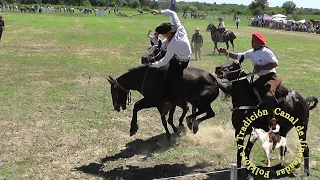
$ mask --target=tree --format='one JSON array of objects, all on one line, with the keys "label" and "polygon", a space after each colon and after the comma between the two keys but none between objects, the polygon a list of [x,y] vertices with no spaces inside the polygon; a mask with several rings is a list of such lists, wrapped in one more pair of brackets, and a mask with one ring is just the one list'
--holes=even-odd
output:
[{"label": "tree", "polygon": [[255,0],[253,1],[249,4],[249,8],[251,11],[253,15],[258,15],[264,12],[264,11],[268,6],[268,0]]},{"label": "tree", "polygon": [[296,4],[292,1],[288,1],[284,2],[281,8],[283,8],[287,16],[289,14],[293,14],[293,13],[296,8]]}]

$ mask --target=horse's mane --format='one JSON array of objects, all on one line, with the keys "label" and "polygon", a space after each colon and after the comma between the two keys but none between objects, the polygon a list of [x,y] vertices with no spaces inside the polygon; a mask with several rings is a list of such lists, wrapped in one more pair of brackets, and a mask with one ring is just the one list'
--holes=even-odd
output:
[{"label": "horse's mane", "polygon": [[139,65],[139,66],[131,68],[128,70],[129,72],[133,71],[144,68],[144,67],[148,67],[145,65]]}]

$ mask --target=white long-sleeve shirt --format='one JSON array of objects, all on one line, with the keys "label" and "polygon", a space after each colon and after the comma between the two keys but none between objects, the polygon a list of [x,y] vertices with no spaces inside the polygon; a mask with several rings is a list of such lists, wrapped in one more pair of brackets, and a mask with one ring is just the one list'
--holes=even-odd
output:
[{"label": "white long-sleeve shirt", "polygon": [[177,30],[175,34],[169,43],[167,47],[167,51],[164,57],[160,60],[152,64],[149,66],[159,68],[166,65],[172,58],[175,54],[179,61],[181,61],[188,62],[192,53],[190,43],[188,38],[187,33],[184,27],[181,23],[176,13],[175,12],[168,9],[160,11],[162,12],[160,13],[164,15],[169,15],[171,18],[172,23],[177,27]]},{"label": "white long-sleeve shirt", "polygon": [[270,131],[272,131],[274,133],[278,133],[280,129],[280,127],[277,123],[275,129],[276,130],[272,130],[272,127],[270,127]]},{"label": "white long-sleeve shirt", "polygon": [[[266,47],[262,47],[262,48],[256,51],[253,50],[255,49],[251,49],[243,53],[238,53],[237,60],[240,60],[242,55],[244,56],[244,59],[250,58],[251,62],[253,65],[253,66],[257,65],[259,66],[263,66],[269,63],[274,63],[278,64],[278,60],[270,49]],[[261,76],[269,73],[272,72],[276,73],[276,69],[274,68],[270,70],[263,70],[259,71],[258,75]]]},{"label": "white long-sleeve shirt", "polygon": [[225,23],[222,21],[221,21],[218,26],[219,29],[225,28]]}]

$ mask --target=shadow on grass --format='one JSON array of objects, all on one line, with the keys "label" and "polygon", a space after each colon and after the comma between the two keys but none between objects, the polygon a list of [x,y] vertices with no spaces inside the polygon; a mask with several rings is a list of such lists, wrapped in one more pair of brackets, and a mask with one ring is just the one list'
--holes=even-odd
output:
[{"label": "shadow on grass", "polygon": [[171,138],[172,139],[168,140],[165,133],[162,134],[158,135],[157,135],[146,140],[141,139],[137,139],[133,141],[126,144],[126,148],[122,150],[117,154],[111,156],[107,156],[100,159],[98,163],[105,163],[109,161],[115,161],[119,159],[128,158],[130,158],[136,155],[145,155],[145,159],[152,156],[153,153],[162,153],[173,147],[177,144],[179,143],[180,137],[179,135],[175,134],[171,134]]},{"label": "shadow on grass", "polygon": [[196,173],[201,171],[194,171],[197,169],[202,169],[209,166],[212,166],[212,164],[204,163],[197,164],[188,168],[185,164],[165,164],[157,165],[153,167],[141,168],[137,166],[133,166],[119,167],[108,171],[104,171],[103,168],[104,168],[103,164],[91,163],[92,164],[82,166],[74,169],[82,172],[107,179],[112,179],[135,180],[150,180],[159,178],[172,177],[190,174],[191,173]]}]

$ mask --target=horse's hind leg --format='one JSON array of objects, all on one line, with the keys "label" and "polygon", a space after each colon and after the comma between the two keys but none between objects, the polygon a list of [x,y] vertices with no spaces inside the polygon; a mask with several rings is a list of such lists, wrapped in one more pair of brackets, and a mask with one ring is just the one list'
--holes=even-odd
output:
[{"label": "horse's hind leg", "polygon": [[299,147],[304,149],[303,153],[304,159],[304,174],[302,175],[302,179],[306,179],[310,174],[309,167],[309,160],[310,162],[309,155],[309,150],[308,145],[306,139],[307,128],[308,127],[304,126],[304,133],[300,139],[300,144],[301,142],[302,147]]},{"label": "horse's hind leg", "polygon": [[198,104],[203,108],[204,112],[206,112],[206,115],[200,118],[193,121],[193,133],[196,134],[198,130],[198,125],[203,121],[210,118],[215,116],[215,114],[211,107],[211,106],[210,102],[203,102]]},{"label": "horse's hind leg", "polygon": [[202,107],[198,107],[198,111],[193,113],[187,117],[186,118],[187,125],[191,131],[193,123],[197,116],[205,112],[205,111]]}]

